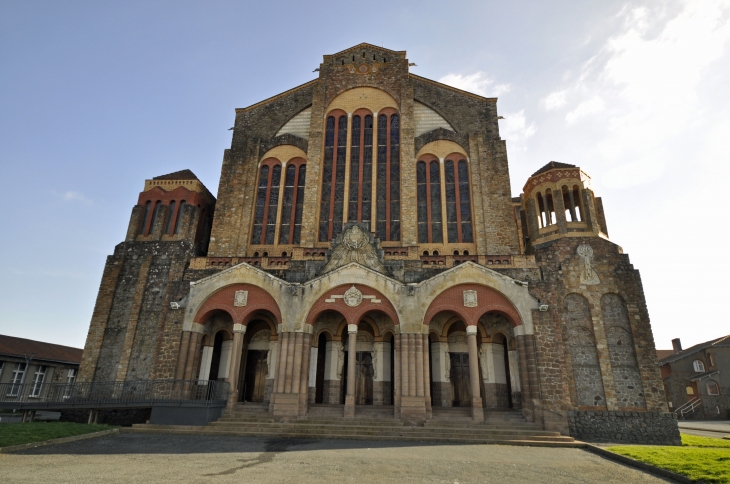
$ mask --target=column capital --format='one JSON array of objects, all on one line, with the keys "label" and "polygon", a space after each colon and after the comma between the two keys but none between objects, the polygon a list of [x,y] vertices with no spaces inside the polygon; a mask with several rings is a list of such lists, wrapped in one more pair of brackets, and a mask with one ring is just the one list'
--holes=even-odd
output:
[{"label": "column capital", "polygon": [[356,334],[358,331],[358,325],[354,324],[348,324],[347,329],[349,334]]},{"label": "column capital", "polygon": [[237,323],[233,325],[233,332],[236,333],[240,333],[245,334],[246,330],[247,330],[247,326],[239,323]]},{"label": "column capital", "polygon": [[467,336],[474,335],[478,334],[477,333],[477,326],[475,325],[471,325],[466,327],[466,332]]}]

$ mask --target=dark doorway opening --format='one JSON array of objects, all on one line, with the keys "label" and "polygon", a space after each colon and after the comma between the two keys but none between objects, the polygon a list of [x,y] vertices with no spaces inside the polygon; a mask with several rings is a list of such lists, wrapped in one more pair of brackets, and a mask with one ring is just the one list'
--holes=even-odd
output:
[{"label": "dark doorway opening", "polygon": [[[373,382],[374,370],[372,362],[372,352],[356,352],[355,387],[355,403],[358,405],[373,405]],[[342,384],[341,399],[341,403],[345,403],[347,391],[348,359],[348,352],[345,352],[345,360],[343,368]]]},{"label": "dark doorway opening", "polygon": [[224,331],[218,331],[214,338],[214,343],[209,375],[207,380],[217,380],[219,372],[222,347],[224,336]]},{"label": "dark doorway opening", "polygon": [[505,338],[503,342],[504,354],[504,362],[506,381],[507,391],[508,407],[513,409],[513,404],[511,383],[511,379],[509,361],[509,349],[506,338]]},{"label": "dark doorway opening", "polygon": [[315,403],[324,403],[324,392],[325,370],[326,350],[327,340],[326,336],[323,332],[319,337],[318,342],[318,346],[316,366],[316,376]]},{"label": "dark doorway opening", "polygon": [[247,352],[246,373],[244,384],[244,401],[251,402],[264,402],[264,397],[266,380],[266,376],[268,372],[267,357],[268,351],[260,350],[250,350]]},{"label": "dark doorway opening", "polygon": [[450,352],[450,378],[452,385],[452,406],[457,407],[471,406],[470,372],[469,365],[469,353],[456,353]]}]

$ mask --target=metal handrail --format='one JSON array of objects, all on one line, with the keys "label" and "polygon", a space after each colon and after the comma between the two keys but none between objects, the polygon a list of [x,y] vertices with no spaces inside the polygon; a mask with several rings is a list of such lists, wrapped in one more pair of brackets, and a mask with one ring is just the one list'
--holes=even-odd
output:
[{"label": "metal handrail", "polygon": [[189,403],[208,404],[225,402],[228,396],[229,382],[198,380],[138,380],[134,381],[114,381],[63,383],[53,383],[43,384],[33,397],[33,383],[26,384],[0,383],[0,404],[4,407],[11,405],[38,405],[57,408],[77,406],[110,405],[124,406],[163,403]]},{"label": "metal handrail", "polygon": [[695,397],[676,409],[674,411],[677,416],[683,417],[687,414],[692,413],[700,405],[701,401],[700,397]]}]

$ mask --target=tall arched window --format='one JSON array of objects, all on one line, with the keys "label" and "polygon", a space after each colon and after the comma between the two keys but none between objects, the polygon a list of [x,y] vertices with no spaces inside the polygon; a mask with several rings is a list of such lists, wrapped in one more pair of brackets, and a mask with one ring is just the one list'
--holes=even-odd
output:
[{"label": "tall arched window", "polygon": [[282,209],[281,225],[279,243],[282,244],[300,244],[300,239],[303,204],[304,189],[306,173],[306,166],[304,160],[300,158],[292,160],[287,163]]},{"label": "tall arched window", "polygon": [[376,236],[384,241],[400,241],[400,126],[398,114],[390,109],[386,109],[378,116],[377,139],[378,150],[377,159],[376,219]]},{"label": "tall arched window", "polygon": [[170,234],[173,224],[175,216],[176,201],[172,200],[170,203],[168,215],[168,220],[166,225],[165,232],[166,234]]},{"label": "tall arched window", "polygon": [[420,243],[443,243],[443,238],[441,200],[441,186],[439,161],[432,159],[427,165],[426,161],[419,161],[417,165],[417,169],[418,237]]},{"label": "tall arched window", "polygon": [[329,115],[326,122],[324,160],[322,176],[322,191],[320,217],[319,240],[323,242],[328,241],[337,235],[342,230],[346,155],[347,129],[347,116],[343,113]]},{"label": "tall arched window", "polygon": [[150,214],[151,208],[151,201],[147,201],[145,204],[145,208],[144,217],[142,222],[140,226],[139,234],[145,234]]},{"label": "tall arched window", "polygon": [[156,201],[155,205],[150,226],[149,229],[148,234],[152,233],[154,230],[155,225],[158,219],[160,207],[161,205],[161,201]]},{"label": "tall arched window", "polygon": [[181,200],[177,215],[176,222],[175,220],[174,234],[178,234],[180,229],[182,218],[186,204],[186,200]]},{"label": "tall arched window", "polygon": [[473,242],[473,235],[471,221],[471,212],[469,186],[468,165],[465,160],[461,160],[457,163],[448,159],[445,164],[446,202],[447,227],[448,243],[469,243]]},{"label": "tall arched window", "polygon": [[275,227],[278,207],[279,188],[281,173],[281,165],[278,160],[272,159],[263,162],[260,171],[254,216],[254,223],[251,244],[274,244]]},{"label": "tall arched window", "polygon": [[351,140],[350,171],[350,181],[348,201],[348,221],[355,222],[365,222],[369,224],[371,216],[372,164],[372,140],[373,118],[371,114],[357,113],[352,117]]}]

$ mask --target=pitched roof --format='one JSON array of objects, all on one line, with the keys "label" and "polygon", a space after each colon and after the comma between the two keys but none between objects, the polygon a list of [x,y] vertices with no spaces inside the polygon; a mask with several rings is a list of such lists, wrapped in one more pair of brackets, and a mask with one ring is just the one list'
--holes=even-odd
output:
[{"label": "pitched roof", "polygon": [[719,338],[695,345],[679,352],[675,354],[674,352],[670,355],[660,359],[660,364],[665,364],[674,362],[708,348],[719,346],[730,346],[730,334]]},{"label": "pitched roof", "polygon": [[535,176],[553,169],[560,168],[577,168],[576,165],[567,164],[554,161],[550,161],[550,162],[531,175],[531,176]]},{"label": "pitched roof", "polygon": [[195,180],[200,181],[194,173],[188,169],[183,170],[160,176],[154,177],[153,180]]},{"label": "pitched roof", "polygon": [[330,55],[334,56],[339,55],[350,51],[357,50],[363,48],[367,48],[376,49],[384,52],[401,53],[405,53],[405,51],[397,51],[374,45],[369,43],[364,42],[351,47],[350,47]]},{"label": "pitched roof", "polygon": [[41,360],[59,362],[80,364],[82,356],[83,349],[70,347],[21,338],[13,337],[4,335],[0,335],[0,355],[20,357],[28,357],[32,356],[34,360]]}]

